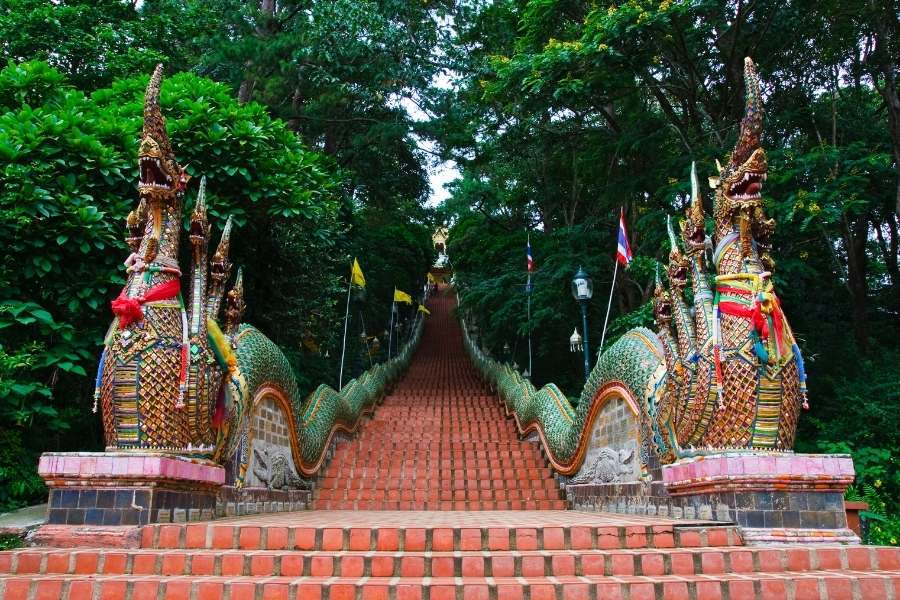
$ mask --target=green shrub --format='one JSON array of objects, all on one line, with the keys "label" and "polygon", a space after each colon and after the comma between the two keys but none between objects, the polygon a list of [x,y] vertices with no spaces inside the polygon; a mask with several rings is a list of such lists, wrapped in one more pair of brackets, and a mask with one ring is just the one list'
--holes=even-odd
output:
[{"label": "green shrub", "polygon": [[[101,444],[98,420],[90,411],[94,375],[102,337],[111,318],[108,304],[124,281],[122,263],[128,253],[123,237],[125,215],[136,205],[137,148],[142,122],[142,106],[147,77],[125,79],[87,95],[68,86],[64,77],[40,61],[8,65],[0,71],[0,242],[4,249],[0,265],[0,427],[6,434],[0,440],[0,477],[7,507],[37,499],[42,492],[40,481],[32,477],[37,454],[44,449],[98,449]],[[228,87],[182,72],[164,80],[161,102],[178,160],[193,177],[208,176],[208,202],[215,244],[225,218],[231,214],[237,223],[231,246],[233,262],[245,268],[250,316],[268,314],[271,301],[298,322],[292,331],[309,329],[318,335],[337,320],[334,299],[338,285],[334,247],[344,236],[342,177],[328,157],[306,148],[296,135],[257,104],[239,104]],[[292,279],[284,282],[271,274],[274,259],[296,266]],[[274,232],[287,230],[300,242],[281,246]],[[290,292],[273,298],[259,282],[275,288],[289,286]],[[185,215],[191,209],[197,181],[187,187]],[[299,349],[301,340],[282,335],[280,342]],[[264,331],[275,329],[273,323],[262,319],[255,321]],[[319,307],[314,318],[308,307]]]}]

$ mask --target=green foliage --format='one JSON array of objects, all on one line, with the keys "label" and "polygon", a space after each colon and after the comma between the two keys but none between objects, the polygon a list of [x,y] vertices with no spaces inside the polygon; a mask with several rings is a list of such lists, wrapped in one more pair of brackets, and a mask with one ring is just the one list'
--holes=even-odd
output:
[{"label": "green foliage", "polygon": [[0,551],[5,550],[12,550],[18,548],[23,547],[25,544],[24,540],[18,536],[14,535],[2,535],[0,538]]},{"label": "green foliage", "polygon": [[[121,80],[88,96],[65,85],[65,79],[41,62],[9,64],[0,74],[0,240],[6,249],[0,262],[0,419],[0,423],[21,432],[40,430],[54,433],[50,440],[23,436],[25,448],[71,447],[100,444],[98,426],[90,412],[92,381],[101,339],[110,319],[108,303],[124,280],[122,262],[128,252],[121,233],[125,215],[135,205],[136,158],[146,77]],[[298,138],[257,104],[239,105],[225,86],[188,74],[178,74],[164,82],[161,101],[178,159],[193,176],[206,175],[209,212],[216,232],[232,214],[238,226],[232,241],[232,258],[245,269],[249,304],[258,314],[282,317],[273,307],[289,313],[296,328],[279,333],[289,348],[301,346],[296,330],[331,331],[337,316],[332,299],[337,289],[335,245],[341,243],[346,229],[342,215],[342,180],[331,160],[305,148]],[[273,279],[271,261],[291,265],[295,279]],[[279,331],[277,321],[260,320],[264,330]],[[33,497],[34,489],[26,484],[17,499]],[[187,197],[189,205],[195,196],[190,185]]]},{"label": "green foliage", "polygon": [[[41,478],[36,474],[37,453],[25,444],[20,431],[8,428],[4,425],[0,432],[0,513],[21,507],[24,502],[37,500],[46,493],[46,489]],[[0,549],[3,549],[4,540],[0,539]]]},{"label": "green foliage", "polygon": [[44,60],[63,73],[81,89],[94,89],[107,85],[115,78],[150,72],[157,62],[164,62],[172,71],[188,69],[199,48],[195,46],[199,33],[211,27],[215,13],[209,3],[177,0],[155,0],[151,2],[125,2],[121,0],[64,0],[53,2],[38,0],[5,0],[0,6],[0,39],[5,40],[0,50],[0,59],[17,61]]},{"label": "green foliage", "polygon": [[203,34],[204,51],[199,70],[234,86],[241,98],[258,100],[313,144],[322,148],[348,171],[348,190],[355,201],[384,210],[400,209],[407,200],[424,201],[428,191],[423,157],[410,133],[414,122],[400,104],[401,99],[416,100],[416,90],[426,88],[438,67],[429,58],[436,45],[438,32],[431,19],[443,13],[440,3],[399,0],[290,0],[268,3],[250,3],[239,0],[215,0],[209,3],[221,17],[217,27]]},{"label": "green foliage", "polygon": [[863,541],[868,544],[897,546],[900,542],[900,518],[889,515],[881,480],[876,479],[873,484],[863,483],[856,483],[848,489],[845,495],[845,500],[864,502],[868,505],[867,509],[860,512],[860,518],[864,521]]},{"label": "green foliage", "polygon": [[[896,375],[896,364],[900,356],[895,349],[876,357],[866,358],[834,375],[824,374],[824,381],[815,381],[816,389],[832,390],[841,400],[841,404],[824,402],[813,410],[806,420],[805,427],[814,432],[819,441],[814,445],[802,439],[798,449],[808,451],[849,453],[853,456],[857,485],[876,487],[884,501],[886,514],[896,514],[900,509],[900,466],[897,459],[900,454],[900,436],[895,425],[895,416],[900,408],[900,383]],[[846,406],[853,406],[852,418],[847,413]]]}]

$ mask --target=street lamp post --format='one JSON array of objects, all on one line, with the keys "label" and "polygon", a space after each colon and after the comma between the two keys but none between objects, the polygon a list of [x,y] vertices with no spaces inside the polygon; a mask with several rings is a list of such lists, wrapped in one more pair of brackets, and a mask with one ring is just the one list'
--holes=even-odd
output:
[{"label": "street lamp post", "polygon": [[587,311],[588,303],[593,295],[593,281],[585,271],[580,267],[570,283],[573,296],[578,302],[581,308],[584,334],[583,341],[584,369],[585,380],[586,382],[590,374],[591,367],[590,363],[589,338]]}]

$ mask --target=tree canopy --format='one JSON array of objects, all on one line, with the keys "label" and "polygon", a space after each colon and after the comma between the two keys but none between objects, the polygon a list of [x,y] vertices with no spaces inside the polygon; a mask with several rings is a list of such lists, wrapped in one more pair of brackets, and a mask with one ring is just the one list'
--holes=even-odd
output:
[{"label": "tree canopy", "polygon": [[[854,452],[862,490],[887,513],[898,510],[900,441],[892,418],[900,406],[900,269],[900,64],[900,6],[897,1],[557,0],[169,0],[145,3],[122,0],[5,0],[0,9],[0,131],[0,241],[8,248],[0,264],[0,425],[0,483],[19,481],[0,506],[39,496],[39,484],[17,455],[82,445],[65,428],[89,429],[99,445],[89,394],[99,340],[109,318],[107,304],[121,281],[122,219],[135,202],[136,144],[142,87],[154,63],[163,61],[170,76],[161,96],[176,151],[193,176],[207,175],[215,230],[232,214],[240,227],[232,251],[245,270],[250,320],[286,349],[304,387],[337,379],[336,354],[350,259],[358,257],[370,283],[362,311],[353,310],[354,354],[360,354],[359,330],[379,336],[386,327],[393,286],[415,293],[433,256],[429,235],[437,224],[450,225],[450,253],[464,309],[475,317],[495,354],[509,344],[511,361],[526,365],[528,331],[533,335],[535,383],[554,382],[578,396],[581,360],[567,352],[568,337],[581,318],[567,288],[579,265],[594,275],[596,294],[589,311],[592,348],[598,347],[611,280],[618,213],[623,208],[636,259],[614,288],[609,342],[632,326],[651,323],[650,297],[655,270],[669,255],[664,219],[681,214],[688,202],[690,164],[709,176],[734,144],[742,108],[744,56],[752,56],[762,76],[770,175],[763,190],[766,212],[777,219],[775,285],[807,358],[812,410],[802,416],[798,450]],[[429,168],[448,160],[459,168],[446,203],[429,204]],[[525,244],[529,234],[537,265],[530,324],[525,320]],[[897,520],[880,525],[882,542],[900,533]],[[28,434],[52,430],[49,443]]]}]

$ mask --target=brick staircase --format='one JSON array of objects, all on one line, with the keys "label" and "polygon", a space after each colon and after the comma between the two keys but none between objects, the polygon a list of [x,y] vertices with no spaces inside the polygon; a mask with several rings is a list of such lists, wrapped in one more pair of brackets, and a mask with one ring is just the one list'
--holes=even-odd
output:
[{"label": "brick staircase", "polygon": [[[900,549],[858,546],[794,545],[777,547],[743,546],[739,528],[725,524],[641,516],[544,509],[564,509],[558,486],[535,444],[519,441],[513,425],[477,378],[462,354],[459,330],[451,316],[451,298],[435,297],[426,333],[409,372],[354,440],[340,444],[318,485],[312,511],[239,517],[210,522],[150,525],[136,530],[131,548],[27,548],[0,553],[0,600],[502,600],[900,600]],[[99,547],[110,528],[84,528]]]},{"label": "brick staircase", "polygon": [[18,600],[328,600],[624,600],[861,599],[900,598],[900,552],[897,548],[851,547],[742,547],[738,530],[730,526],[568,511],[428,512],[308,511],[301,513],[247,517],[210,523],[154,525],[143,528],[140,549],[24,549],[0,554],[0,597]]},{"label": "brick staircase", "polygon": [[454,298],[440,294],[430,301],[431,314],[414,360],[408,371],[354,440],[340,443],[315,491],[313,505],[314,509],[363,510],[503,510],[566,509],[563,494],[537,444],[520,441],[513,420],[505,418],[504,410],[477,375],[462,346],[462,333],[452,313]]}]

